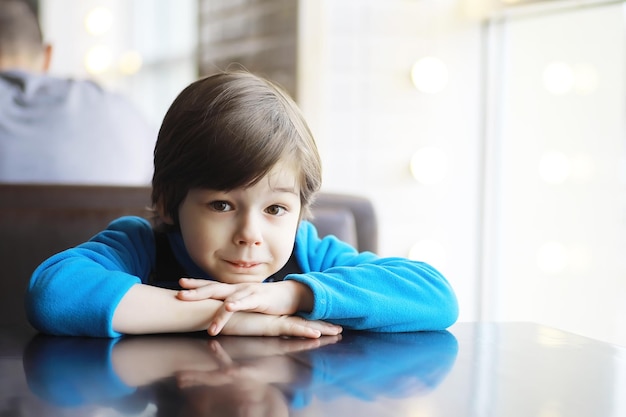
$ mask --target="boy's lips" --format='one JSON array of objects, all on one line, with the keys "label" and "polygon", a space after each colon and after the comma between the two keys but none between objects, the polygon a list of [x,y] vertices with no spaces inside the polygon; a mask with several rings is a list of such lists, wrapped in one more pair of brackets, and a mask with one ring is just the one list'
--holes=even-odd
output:
[{"label": "boy's lips", "polygon": [[233,261],[227,260],[226,262],[236,267],[241,268],[251,268],[261,264],[261,262],[251,261],[243,261],[239,260]]}]

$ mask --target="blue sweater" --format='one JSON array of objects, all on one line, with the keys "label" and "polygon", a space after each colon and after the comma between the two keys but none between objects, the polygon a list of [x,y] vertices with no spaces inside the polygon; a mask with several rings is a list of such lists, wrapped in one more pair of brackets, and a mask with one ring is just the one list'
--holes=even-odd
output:
[{"label": "blue sweater", "polygon": [[[310,313],[301,315],[306,319],[329,321],[350,329],[384,332],[399,332],[446,329],[456,321],[458,314],[457,300],[450,285],[440,273],[427,264],[402,258],[382,258],[370,252],[359,253],[352,247],[330,235],[320,240],[314,225],[304,220],[297,230],[294,253],[302,273],[288,275],[285,279],[298,281],[310,287],[314,295],[314,307]],[[26,309],[29,320],[35,328],[45,333],[60,335],[82,335],[104,337],[121,336],[112,327],[112,319],[118,303],[134,284],[147,283],[155,264],[155,242],[152,227],[146,219],[128,216],[115,220],[104,230],[85,243],[57,254],[43,262],[33,273],[26,298]],[[194,263],[185,249],[180,233],[172,233],[169,238],[175,257],[191,277],[212,279]]]}]

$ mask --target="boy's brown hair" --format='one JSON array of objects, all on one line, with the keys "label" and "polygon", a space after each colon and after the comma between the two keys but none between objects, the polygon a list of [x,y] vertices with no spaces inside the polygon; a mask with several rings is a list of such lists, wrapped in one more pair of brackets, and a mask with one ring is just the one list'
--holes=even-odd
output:
[{"label": "boy's brown hair", "polygon": [[154,152],[154,173],[152,183],[152,202],[154,207],[161,207],[164,215],[170,216],[178,226],[178,209],[191,188],[204,188],[225,191],[253,185],[272,169],[277,162],[287,160],[299,170],[300,197],[302,207],[301,218],[310,217],[310,206],[321,185],[321,162],[313,136],[297,105],[281,88],[269,81],[245,71],[221,72],[196,81],[183,90],[173,102],[165,116],[159,132]]}]

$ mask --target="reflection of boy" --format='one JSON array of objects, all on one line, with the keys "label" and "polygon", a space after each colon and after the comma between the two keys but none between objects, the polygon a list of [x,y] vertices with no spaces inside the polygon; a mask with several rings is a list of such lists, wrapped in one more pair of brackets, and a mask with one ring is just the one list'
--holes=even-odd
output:
[{"label": "reflection of boy", "polygon": [[[182,332],[208,329],[210,333],[272,335],[281,334],[309,337],[336,334],[342,330],[331,322],[348,328],[389,332],[445,329],[457,319],[457,300],[447,281],[430,265],[401,258],[382,258],[370,252],[361,253],[333,237],[319,239],[313,225],[306,220],[312,202],[321,185],[321,163],[313,137],[295,103],[278,86],[246,72],[226,72],[194,82],[180,93],[166,114],[155,146],[152,203],[158,218],[156,230],[145,220],[131,216],[119,219],[88,242],[49,258],[34,272],[27,297],[28,316],[35,327],[52,334],[115,336],[126,333]],[[180,291],[159,287],[168,280],[181,285]]]},{"label": "reflection of boy", "polygon": [[[30,340],[23,354],[24,369],[28,385],[31,391],[51,406],[71,409],[78,408],[110,407],[125,413],[140,414],[150,402],[158,406],[160,415],[205,415],[199,413],[218,405],[227,405],[223,411],[251,406],[259,410],[273,410],[263,415],[276,415],[279,410],[287,410],[288,403],[281,391],[272,384],[290,384],[302,369],[288,354],[338,342],[340,336],[329,336],[317,339],[281,338],[230,338],[209,339],[196,335],[176,337],[150,336],[115,338],[62,338],[38,334]],[[163,412],[163,408],[169,409],[172,413]],[[57,414],[52,409],[49,414]]]},{"label": "reflection of boy", "polygon": [[104,406],[139,414],[149,402],[175,410],[178,416],[180,410],[197,416],[222,404],[235,415],[237,410],[256,410],[259,415],[278,415],[290,408],[304,408],[315,398],[329,404],[343,396],[369,402],[383,398],[402,398],[415,397],[433,390],[444,379],[455,363],[458,347],[456,339],[451,333],[441,332],[388,333],[348,332],[338,344],[339,336],[329,336],[318,339],[250,338],[228,338],[209,339],[193,336],[172,337],[152,336],[116,338],[61,338],[38,335],[31,340],[23,355],[27,382],[34,393],[51,404],[62,407]]}]

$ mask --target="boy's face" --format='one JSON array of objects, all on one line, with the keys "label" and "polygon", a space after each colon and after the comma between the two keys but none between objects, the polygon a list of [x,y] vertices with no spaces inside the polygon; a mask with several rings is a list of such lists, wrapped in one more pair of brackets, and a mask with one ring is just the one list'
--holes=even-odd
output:
[{"label": "boy's face", "polygon": [[264,177],[253,186],[246,188],[239,188],[226,192],[207,189],[191,189],[179,208],[179,219],[181,232],[186,248],[194,262],[212,277],[221,282],[228,283],[261,282],[282,268],[288,260],[293,248],[301,210],[300,191],[295,169],[290,166],[279,163]]}]

